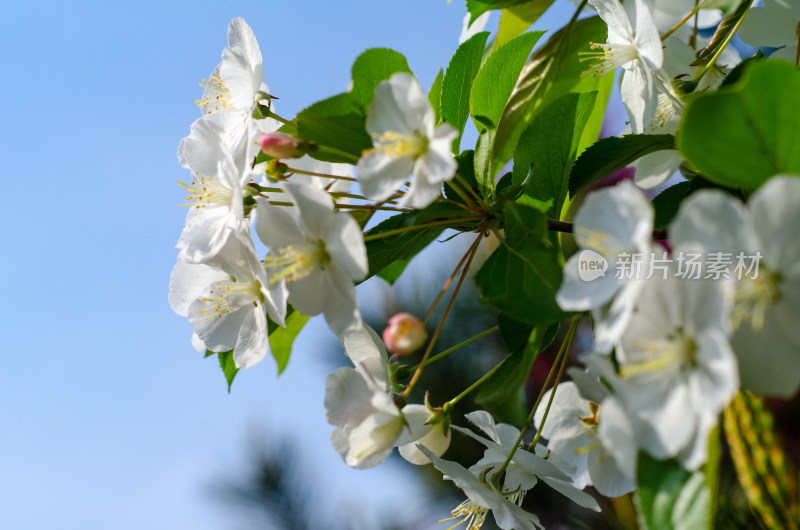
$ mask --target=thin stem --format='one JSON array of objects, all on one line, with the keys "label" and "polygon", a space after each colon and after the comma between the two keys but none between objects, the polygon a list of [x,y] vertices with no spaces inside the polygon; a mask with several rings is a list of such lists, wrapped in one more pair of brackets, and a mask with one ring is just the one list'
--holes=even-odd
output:
[{"label": "thin stem", "polygon": [[287,166],[287,171],[289,172],[307,175],[334,179],[343,180],[351,182],[357,182],[356,178],[337,175],[328,174],[308,171],[292,168]]},{"label": "thin stem", "polygon": [[498,325],[493,327],[465,340],[458,344],[430,358],[419,365],[426,366],[473,342],[500,329]]},{"label": "thin stem", "polygon": [[696,50],[697,42],[697,38],[699,27],[699,17],[698,0],[695,0],[695,7],[694,26],[692,34],[690,38],[689,44],[692,48],[692,49]]},{"label": "thin stem", "polygon": [[[456,183],[451,181],[450,184],[457,193],[472,206],[478,208],[478,204],[482,204],[482,199],[468,183],[456,171],[454,178],[454,180],[458,182],[458,186]],[[471,201],[465,194],[461,187],[463,187],[476,201]]]},{"label": "thin stem", "polygon": [[694,8],[682,19],[674,26],[663,35],[661,37],[662,42],[670,36],[695,15],[703,4],[704,4],[709,0],[704,0],[700,4],[696,4]]},{"label": "thin stem", "polygon": [[567,354],[571,345],[574,334],[579,320],[575,319],[571,324],[564,341],[556,357],[555,361],[541,390],[516,441],[505,460],[493,477],[502,477],[502,474],[510,463],[515,453],[532,423],[535,412],[544,395],[557,368]]},{"label": "thin stem", "polygon": [[695,74],[694,81],[698,83],[714,65],[734,36],[735,35],[750,9],[753,4],[748,4],[744,12],[737,22],[733,29],[729,33],[723,43],[712,58],[696,76]]},{"label": "thin stem", "polygon": [[587,4],[589,0],[583,0],[574,13],[567,25],[567,28],[571,26],[576,22],[579,15],[584,8]]},{"label": "thin stem", "polygon": [[421,320],[423,324],[427,322],[436,307],[463,265],[467,258],[469,257],[471,251],[471,247],[462,257],[454,269],[452,273],[445,282],[434,300],[431,304]]},{"label": "thin stem", "polygon": [[411,392],[418,381],[427,360],[437,340],[453,306],[456,298],[465,279],[471,263],[476,253],[479,243],[485,232],[485,228],[480,233],[470,249],[468,258],[463,268],[459,279],[443,315],[424,354],[419,366],[417,368],[403,393],[396,400],[396,402],[404,401]]},{"label": "thin stem", "polygon": [[274,113],[270,107],[268,117],[275,119],[280,122],[286,125],[288,125],[294,128],[298,127],[295,123],[290,120],[284,118]]},{"label": "thin stem", "polygon": [[479,220],[483,217],[470,217],[433,221],[386,231],[375,234],[365,235],[364,240],[365,242],[392,236],[413,230],[422,228],[426,228],[434,226],[457,223],[463,221]]},{"label": "thin stem", "polygon": [[463,398],[482,384],[502,366],[508,358],[507,357],[479,379],[458,395],[445,403],[443,407],[445,410],[450,409]]},{"label": "thin stem", "polygon": [[797,67],[800,63],[800,23],[798,23],[798,37],[797,46],[794,63],[795,67]]},{"label": "thin stem", "polygon": [[578,320],[576,319],[569,331],[572,332],[564,339],[567,344],[567,354],[563,356],[557,377],[554,382],[553,388],[547,404],[540,424],[537,430],[535,437],[529,445],[530,448],[535,448],[539,440],[557,390],[557,388],[561,379],[568,360],[568,353],[572,343],[577,327]]}]

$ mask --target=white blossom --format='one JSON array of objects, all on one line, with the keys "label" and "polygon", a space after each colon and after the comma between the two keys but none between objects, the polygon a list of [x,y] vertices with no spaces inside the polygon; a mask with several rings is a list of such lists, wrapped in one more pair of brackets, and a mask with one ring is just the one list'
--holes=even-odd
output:
[{"label": "white blossom", "polygon": [[734,305],[731,322],[735,330],[731,342],[738,358],[743,388],[761,394],[791,396],[800,386],[800,306],[800,209],[800,177],[788,175],[779,175],[772,178],[750,197],[747,209],[741,202],[720,191],[702,190],[689,197],[682,205],[670,231],[671,240],[677,245],[700,245],[706,253],[722,252],[732,256],[728,271],[734,282]]},{"label": "white blossom", "polygon": [[207,349],[216,352],[233,351],[233,358],[237,368],[247,368],[262,360],[269,348],[267,316],[279,325],[284,326],[286,292],[285,285],[270,285],[250,240],[238,236],[229,238],[219,253],[207,263],[197,264],[178,262],[171,275],[169,301],[174,311],[180,315],[189,317],[198,341]]},{"label": "white blossom", "polygon": [[277,129],[277,123],[271,119],[253,119],[253,112],[259,103],[267,104],[263,94],[268,94],[269,90],[263,82],[263,63],[261,51],[252,29],[242,18],[236,18],[229,23],[227,35],[228,47],[223,50],[221,62],[201,85],[205,89],[201,98],[196,101],[204,117],[219,123],[225,132],[226,139],[236,152],[242,149],[247,149],[263,132],[271,132]]},{"label": "white blossom", "polygon": [[663,61],[662,45],[659,32],[645,3],[641,0],[629,0],[623,5],[617,0],[589,0],[589,4],[593,6],[608,26],[608,38],[606,44],[593,44],[593,47],[601,49],[596,55],[602,60],[590,69],[600,75],[612,71],[619,67],[624,69],[620,90],[623,103],[629,116],[634,133],[640,134],[656,110],[658,101],[659,70]]},{"label": "white blossom", "polygon": [[762,7],[751,8],[741,25],[739,35],[743,41],[753,46],[781,48],[771,54],[770,58],[780,58],[796,64],[799,42],[798,32],[800,27],[800,4],[795,0],[764,0]]},{"label": "white blossom", "polygon": [[375,201],[383,201],[389,198],[411,177],[410,185],[398,205],[421,209],[428,205],[436,199],[444,182],[453,178],[457,165],[451,150],[453,140],[459,135],[454,128],[445,123],[435,127],[434,112],[418,81],[409,73],[397,72],[389,79],[378,84],[375,90],[375,96],[368,109],[366,127],[373,139],[374,148],[365,152],[358,162],[358,179],[365,197]]},{"label": "white blossom", "polygon": [[[705,279],[695,280],[679,278],[672,269],[665,279],[656,275],[645,281],[635,312],[627,329],[616,348],[617,374],[605,358],[591,363],[613,388],[614,396],[603,401],[598,421],[599,433],[604,445],[617,457],[615,433],[634,431],[634,443],[657,458],[677,457],[688,469],[697,469],[707,458],[708,435],[717,422],[718,416],[738,391],[739,377],[736,360],[727,338],[730,309],[724,283]],[[624,414],[615,415],[619,422],[603,413],[610,402],[609,411],[624,410]],[[624,457],[617,460],[625,468]]]},{"label": "white blossom", "polygon": [[297,207],[297,215],[289,214],[284,207],[273,206],[260,200],[257,210],[256,230],[261,240],[270,250],[264,264],[268,271],[271,283],[286,282],[289,292],[289,303],[303,315],[315,315],[323,313],[330,328],[338,336],[362,326],[354,282],[363,279],[367,273],[367,258],[361,230],[355,220],[347,213],[335,213],[332,199],[328,193],[316,188],[285,183],[283,188]]},{"label": "white blossom", "polygon": [[[624,331],[632,315],[650,252],[654,213],[644,194],[630,181],[622,181],[618,185],[591,193],[575,216],[574,233],[576,242],[582,250],[569,258],[565,265],[563,282],[556,296],[559,306],[566,311],[582,311],[591,310],[595,321],[595,350],[608,352]],[[592,258],[605,261],[607,268],[603,274],[593,279],[583,280],[581,267],[585,267]],[[618,274],[624,258],[630,262],[630,274]]]},{"label": "white blossom", "polygon": [[564,382],[558,386],[543,427],[544,412],[553,390],[549,389],[544,395],[535,413],[534,422],[537,429],[541,428],[543,437],[548,439],[547,447],[550,452],[549,460],[570,477],[576,487],[582,489],[592,484],[603,496],[617,497],[634,490],[634,482],[622,472],[612,454],[605,448],[598,435],[598,415],[601,404],[583,398],[576,382]]},{"label": "white blossom", "polygon": [[233,233],[247,234],[250,226],[250,220],[245,211],[244,200],[256,193],[248,184],[254,181],[254,175],[243,160],[236,162],[219,126],[211,121],[200,119],[192,124],[190,134],[181,141],[178,152],[178,158],[182,165],[192,171],[192,181],[188,183],[180,182],[186,190],[188,211],[185,226],[176,247],[180,250],[179,259],[195,263],[207,261],[219,252]]},{"label": "white blossom", "polygon": [[432,415],[424,405],[406,405],[401,411],[394,402],[386,350],[376,333],[367,326],[343,335],[342,343],[355,368],[342,367],[332,373],[326,381],[325,409],[327,421],[336,427],[331,436],[331,443],[349,466],[361,469],[375,466],[385,460],[394,447],[399,447],[401,455],[414,464],[424,464],[429,462],[428,458],[418,450],[415,444],[422,444],[437,455],[442,455],[449,445],[450,435],[443,432],[441,424],[434,426],[427,424]]}]

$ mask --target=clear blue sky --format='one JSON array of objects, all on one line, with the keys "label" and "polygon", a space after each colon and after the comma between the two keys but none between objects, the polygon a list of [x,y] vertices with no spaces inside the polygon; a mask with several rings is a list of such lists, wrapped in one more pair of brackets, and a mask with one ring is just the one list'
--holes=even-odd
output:
[{"label": "clear blue sky", "polygon": [[[0,133],[0,224],[4,302],[0,307],[0,329],[5,340],[0,371],[0,527],[12,529],[231,528],[235,526],[207,494],[208,483],[242,466],[248,430],[298,433],[301,445],[332,486],[359,491],[401,476],[388,470],[354,472],[343,465],[329,444],[322,403],[327,365],[314,360],[321,341],[334,340],[321,325],[304,332],[286,374],[278,380],[271,359],[240,375],[229,396],[214,359],[204,360],[191,348],[189,322],[171,312],[167,302],[168,278],[176,256],[174,246],[183,224],[182,193],[176,181],[187,176],[176,160],[176,147],[199,112],[193,102],[201,93],[198,83],[219,62],[229,20],[241,15],[253,26],[264,56],[265,75],[281,114],[289,116],[310,103],[346,89],[352,60],[364,49],[377,46],[393,48],[403,53],[425,87],[454,52],[465,11],[463,0],[344,1],[162,2],[13,2],[6,5],[0,23],[0,39],[5,59],[0,94],[3,115]],[[573,8],[567,3],[544,18],[536,27],[558,29]]]}]

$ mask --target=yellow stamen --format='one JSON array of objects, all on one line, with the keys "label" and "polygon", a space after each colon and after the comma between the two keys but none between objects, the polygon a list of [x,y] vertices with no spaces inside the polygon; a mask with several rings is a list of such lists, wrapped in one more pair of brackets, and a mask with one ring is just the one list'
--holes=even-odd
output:
[{"label": "yellow stamen", "polygon": [[177,182],[186,189],[187,194],[186,198],[188,202],[180,205],[181,206],[194,207],[198,208],[210,205],[215,206],[230,204],[233,195],[233,191],[225,187],[219,185],[217,180],[194,172],[192,182],[188,184],[182,181]]},{"label": "yellow stamen", "polygon": [[780,297],[776,277],[762,266],[761,272],[756,277],[745,275],[735,283],[734,306],[731,319],[733,328],[737,329],[743,321],[750,321],[751,328],[757,332],[763,329],[765,313]]},{"label": "yellow stamen", "polygon": [[219,76],[211,75],[209,79],[203,79],[203,83],[199,83],[206,91],[205,97],[200,99],[194,101],[202,110],[204,114],[211,114],[217,111],[232,109],[231,95],[229,90]]},{"label": "yellow stamen", "polygon": [[695,362],[696,345],[692,339],[683,333],[682,329],[676,329],[675,332],[662,338],[652,339],[634,339],[627,342],[633,351],[625,351],[625,361],[620,370],[623,377],[632,377],[647,375],[657,378],[668,369],[675,370],[681,370],[688,367],[694,366]]},{"label": "yellow stamen", "polygon": [[417,132],[413,134],[403,134],[392,131],[388,131],[381,134],[374,133],[372,136],[375,144],[374,151],[378,151],[386,153],[389,157],[394,158],[409,156],[416,158],[420,156],[426,152],[428,148],[428,139],[424,134]]},{"label": "yellow stamen", "polygon": [[598,60],[590,68],[582,73],[581,77],[592,75],[598,76],[615,70],[617,68],[639,58],[638,52],[635,46],[631,44],[619,44],[609,43],[605,44],[597,43],[591,43],[592,50],[601,50],[603,51],[579,52],[580,62],[594,60]]},{"label": "yellow stamen", "polygon": [[201,309],[200,314],[206,314],[210,312],[205,319],[208,320],[214,317],[220,318],[224,315],[228,314],[248,303],[260,301],[263,297],[260,287],[260,285],[257,281],[245,282],[236,282],[233,278],[230,280],[225,280],[216,282],[212,285],[208,296],[201,298],[206,302],[215,302],[217,303]]},{"label": "yellow stamen", "polygon": [[275,283],[284,278],[288,283],[307,277],[316,267],[323,268],[331,260],[322,241],[316,241],[295,245],[290,245],[277,251],[278,256],[266,256],[264,260],[264,267],[268,269],[279,269],[270,278],[270,283]]}]

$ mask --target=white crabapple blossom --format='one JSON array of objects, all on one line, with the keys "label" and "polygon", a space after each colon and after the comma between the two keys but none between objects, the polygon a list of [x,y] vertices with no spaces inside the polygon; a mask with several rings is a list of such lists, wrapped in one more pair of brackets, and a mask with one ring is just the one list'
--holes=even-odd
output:
[{"label": "white crabapple blossom", "polygon": [[[466,415],[467,419],[482,431],[488,438],[477,435],[470,430],[454,426],[452,428],[473,438],[487,447],[482,459],[468,469],[456,463],[441,459],[424,448],[419,449],[432,460],[434,466],[443,473],[445,478],[454,482],[466,495],[468,499],[452,510],[450,520],[459,520],[459,524],[466,524],[468,529],[479,529],[484,523],[490,510],[498,526],[503,529],[526,529],[543,528],[538,518],[522,509],[521,504],[526,494],[541,480],[560,493],[582,506],[599,511],[599,507],[592,497],[574,487],[567,476],[554,465],[540,456],[521,447],[517,449],[499,481],[499,487],[491,481],[493,472],[499,470],[517,441],[520,431],[511,425],[495,423],[490,414],[484,411],[475,411]],[[536,453],[544,451],[540,445]]]},{"label": "white crabapple blossom", "polygon": [[549,389],[544,395],[534,415],[534,423],[537,429],[541,428],[542,436],[547,439],[547,447],[549,451],[549,460],[570,477],[576,487],[582,489],[592,484],[602,496],[617,497],[634,490],[634,482],[621,470],[612,454],[605,448],[598,435],[598,415],[601,404],[584,398],[575,382],[570,381],[559,384],[555,392],[550,410],[544,418],[546,408],[554,389]]},{"label": "white crabapple blossom", "polygon": [[738,358],[743,388],[764,395],[791,396],[800,386],[800,259],[800,177],[792,175],[779,175],[772,178],[750,196],[746,207],[738,200],[719,191],[702,190],[689,197],[682,205],[670,230],[670,238],[677,245],[699,245],[707,256],[728,256],[725,260],[726,275],[733,280],[732,345]]},{"label": "white crabapple blossom", "polygon": [[453,141],[459,133],[448,124],[435,125],[434,111],[415,76],[400,71],[376,86],[374,98],[367,111],[366,129],[373,139],[374,147],[363,154],[358,163],[358,179],[365,197],[375,201],[383,201],[389,198],[411,177],[410,185],[398,205],[420,209],[426,207],[436,199],[444,182],[453,178],[457,165],[451,150]]},{"label": "white crabapple blossom", "polygon": [[205,119],[210,119],[220,124],[225,132],[227,140],[235,152],[255,142],[262,133],[277,130],[277,123],[271,119],[253,119],[253,112],[259,103],[268,103],[263,96],[268,93],[268,88],[263,83],[263,60],[259,45],[251,28],[242,18],[235,18],[229,24],[227,34],[228,47],[223,50],[221,62],[201,85],[205,89],[201,98],[196,101]]},{"label": "white crabapple blossom", "polygon": [[658,104],[658,86],[664,82],[659,78],[663,59],[662,45],[659,32],[645,3],[641,0],[629,0],[622,4],[617,0],[589,0],[589,4],[593,6],[608,27],[608,38],[605,44],[592,43],[592,47],[603,51],[587,54],[598,58],[599,62],[590,68],[589,72],[593,72],[599,75],[612,71],[619,67],[624,69],[620,90],[623,103],[630,119],[633,132],[637,134],[641,133],[655,112]]},{"label": "white crabapple blossom", "polygon": [[190,134],[181,141],[178,151],[180,164],[193,172],[191,183],[178,182],[187,190],[186,204],[189,208],[184,229],[176,246],[180,250],[179,259],[195,263],[206,261],[219,252],[232,233],[246,233],[250,226],[250,219],[246,214],[243,200],[257,193],[248,185],[256,179],[246,162],[247,157],[255,155],[255,149],[241,150],[246,155],[235,161],[230,150],[223,137],[224,132],[216,123],[201,119],[192,124]]},{"label": "white crabapple blossom", "polygon": [[[542,456],[546,454],[546,448],[538,443],[534,452],[519,447],[512,457],[501,481],[504,489],[510,491],[526,491],[532,488],[540,479],[552,488],[579,505],[597,511],[601,510],[593,497],[575,487],[567,475]],[[496,424],[488,412],[479,410],[466,414],[466,418],[483,432],[487,437],[480,436],[469,430],[455,426],[452,428],[474,439],[487,447],[483,457],[477,463],[470,467],[470,471],[477,475],[484,475],[500,468],[515,445],[521,432],[514,426],[502,423]]]},{"label": "white crabapple blossom", "polygon": [[260,200],[256,210],[256,231],[260,239],[270,250],[264,261],[271,283],[287,283],[290,304],[302,314],[311,316],[323,313],[331,330],[338,336],[362,326],[354,282],[365,278],[368,269],[365,246],[359,225],[349,214],[335,212],[333,202],[329,194],[318,188],[285,183],[283,188],[297,209],[296,215],[290,214],[285,207],[271,205]]},{"label": "white crabapple blossom", "polygon": [[489,512],[491,512],[498,527],[505,530],[527,530],[544,529],[538,517],[524,510],[520,506],[524,497],[524,491],[500,491],[495,487],[459,464],[454,462],[439,458],[424,447],[420,447],[420,451],[428,457],[436,468],[443,473],[444,478],[451,481],[465,493],[467,499],[450,512],[452,517],[441,522],[459,520],[452,528],[465,524],[464,530],[477,530],[482,527]]},{"label": "white crabapple blossom", "polygon": [[[666,149],[644,155],[631,164],[635,169],[634,180],[638,186],[646,189],[655,188],[663,183],[677,171],[683,159],[676,149]],[[644,129],[643,134],[676,134],[685,104],[676,93],[671,84],[666,82],[658,85],[657,106],[649,126]],[[686,43],[686,32],[679,31],[664,40],[664,57],[662,69],[665,78],[671,80],[683,78],[703,68],[703,65],[691,66],[695,59],[695,50]],[[731,47],[726,49],[727,54],[723,54],[714,66],[709,69],[699,82],[694,91],[698,92],[718,87],[725,78],[727,70],[723,65],[734,66],[740,60]],[[685,25],[681,29],[689,30]]]},{"label": "white crabapple blossom", "polygon": [[450,443],[450,433],[444,434],[441,425],[427,425],[432,415],[424,405],[406,405],[401,411],[394,402],[386,350],[375,332],[367,326],[343,335],[342,343],[355,368],[343,367],[330,374],[326,381],[325,409],[327,421],[336,427],[331,435],[331,443],[349,466],[360,469],[372,467],[384,461],[395,447],[399,447],[401,455],[413,464],[423,464],[431,462],[415,447],[417,443],[424,445],[438,455],[442,455]]},{"label": "white crabapple blossom", "polygon": [[[629,181],[625,180],[612,187],[602,189],[589,194],[575,218],[574,227],[575,241],[581,250],[569,258],[565,264],[563,282],[556,296],[559,306],[566,311],[582,311],[591,310],[595,321],[595,350],[608,352],[624,331],[632,315],[641,284],[640,270],[647,272],[647,261],[652,247],[651,240],[654,215],[653,210],[642,191]],[[592,260],[605,261],[607,268],[602,275],[592,279],[586,279],[581,268]],[[618,270],[622,270],[623,260],[627,260],[627,274],[617,274]]]},{"label": "white crabapple blossom", "polygon": [[233,359],[237,368],[248,368],[261,361],[269,349],[267,316],[279,325],[284,325],[287,292],[284,285],[271,285],[249,238],[236,236],[228,239],[221,251],[206,263],[196,264],[179,261],[175,266],[171,275],[169,301],[173,310],[180,315],[188,317],[194,329],[193,341],[211,351],[220,352],[233,350]]},{"label": "white crabapple blossom", "polygon": [[771,54],[769,58],[780,58],[797,64],[800,44],[800,3],[795,0],[763,0],[763,6],[752,8],[742,23],[739,34],[744,42],[753,46],[780,48]]},{"label": "white crabapple blossom", "polygon": [[[739,389],[739,373],[736,359],[728,341],[730,305],[726,295],[728,282],[708,279],[691,279],[680,277],[675,267],[668,265],[668,270],[645,279],[633,317],[615,350],[618,371],[613,368],[607,356],[594,354],[585,359],[613,388],[613,396],[602,401],[598,423],[598,431],[602,442],[615,457],[622,468],[631,471],[636,467],[624,462],[637,453],[619,444],[619,432],[634,432],[631,441],[658,459],[676,457],[688,469],[696,469],[707,460],[708,437],[720,414]],[[684,250],[676,247],[676,253]]]}]

